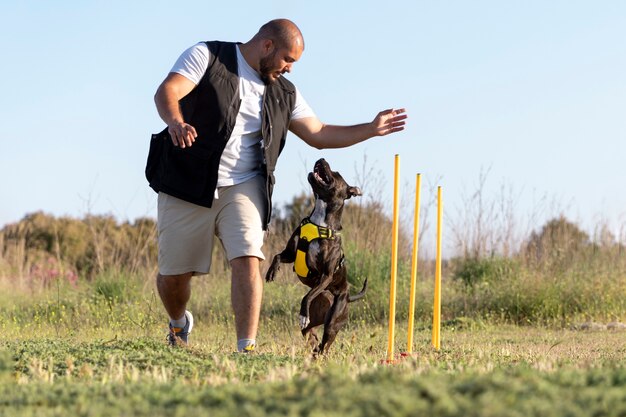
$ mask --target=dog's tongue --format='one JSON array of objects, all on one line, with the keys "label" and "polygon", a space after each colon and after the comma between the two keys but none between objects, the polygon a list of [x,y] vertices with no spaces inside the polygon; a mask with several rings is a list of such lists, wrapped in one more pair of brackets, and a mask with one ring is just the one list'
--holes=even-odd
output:
[{"label": "dog's tongue", "polygon": [[325,184],[326,183],[323,178],[319,175],[317,171],[314,172],[314,177],[315,177],[317,181]]},{"label": "dog's tongue", "polygon": [[317,180],[325,185],[328,185],[329,183],[328,179],[324,170],[322,166],[318,164],[318,165],[315,166],[314,171],[314,175]]}]

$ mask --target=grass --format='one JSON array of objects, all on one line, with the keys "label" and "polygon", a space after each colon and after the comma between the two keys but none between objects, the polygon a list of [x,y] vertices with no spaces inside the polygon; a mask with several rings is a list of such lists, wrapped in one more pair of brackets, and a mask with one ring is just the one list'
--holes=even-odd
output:
[{"label": "grass", "polygon": [[[107,274],[78,287],[60,285],[36,292],[2,291],[0,298],[0,328],[6,337],[0,342],[0,408],[2,416],[201,416],[416,416],[514,416],[565,415],[626,416],[626,330],[588,331],[556,326],[517,326],[474,317],[455,317],[444,320],[441,351],[430,348],[430,322],[419,315],[416,325],[414,355],[389,365],[381,361],[386,357],[387,337],[386,320],[378,321],[371,310],[380,300],[368,298],[354,306],[348,327],[341,332],[328,355],[314,360],[302,339],[296,323],[297,305],[303,289],[285,278],[266,286],[257,355],[234,354],[235,339],[227,279],[206,279],[195,282],[192,306],[196,321],[189,348],[169,348],[165,342],[165,316],[151,286],[141,275]],[[405,351],[407,322],[399,315],[396,328],[395,352]]]},{"label": "grass", "polygon": [[199,326],[194,333],[194,344],[185,349],[167,347],[161,335],[138,336],[130,329],[116,331],[116,337],[106,340],[87,336],[54,338],[23,335],[0,343],[0,407],[5,415],[73,415],[84,416],[133,415],[141,416],[178,415],[348,415],[405,416],[418,414],[460,416],[574,415],[623,416],[626,411],[626,380],[624,332],[593,332],[508,326],[446,327],[442,333],[442,350],[430,349],[427,329],[420,330],[416,338],[415,355],[391,365],[383,364],[386,332],[382,326],[361,326],[357,324],[348,328],[328,356],[313,361],[301,340],[291,343],[289,335],[261,343],[259,353],[254,355],[232,354],[230,347],[213,343],[216,334],[229,333],[225,326]]},{"label": "grass", "polygon": [[[0,417],[9,416],[397,416],[626,416],[626,259],[623,243],[594,244],[563,219],[549,224],[531,240],[530,250],[506,257],[494,255],[450,259],[444,264],[441,351],[430,348],[433,262],[423,262],[419,268],[414,355],[389,364],[380,361],[386,357],[389,265],[389,222],[374,205],[346,213],[346,255],[352,292],[359,290],[365,277],[370,280],[366,299],[350,305],[350,321],[326,356],[314,360],[303,340],[297,325],[298,304],[306,289],[295,280],[289,267],[283,268],[275,283],[265,285],[257,354],[235,355],[235,335],[230,300],[230,282],[225,261],[216,254],[213,274],[194,280],[190,308],[196,320],[189,348],[170,348],[165,344],[166,315],[154,289],[155,258],[152,221],[118,225],[110,218],[59,221],[37,214],[0,234],[0,374]],[[409,271],[405,252],[399,270],[395,352],[406,351]],[[279,234],[268,239],[268,257],[281,249],[286,237]],[[563,230],[570,234],[554,243],[551,239]],[[357,226],[368,219],[367,228]]]}]

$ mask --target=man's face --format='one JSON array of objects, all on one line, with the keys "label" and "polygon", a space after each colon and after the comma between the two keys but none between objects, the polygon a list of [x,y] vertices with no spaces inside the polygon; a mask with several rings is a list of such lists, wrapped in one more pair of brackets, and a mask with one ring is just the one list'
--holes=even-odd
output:
[{"label": "man's face", "polygon": [[268,54],[260,59],[259,70],[262,80],[267,84],[275,82],[282,74],[291,72],[292,65],[299,59],[303,51],[300,43],[296,43],[290,47],[285,47],[279,48],[274,46]]}]

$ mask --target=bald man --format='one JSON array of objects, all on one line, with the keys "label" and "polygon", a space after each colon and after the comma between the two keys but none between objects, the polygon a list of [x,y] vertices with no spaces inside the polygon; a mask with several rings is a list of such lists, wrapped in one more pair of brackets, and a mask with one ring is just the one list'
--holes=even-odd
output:
[{"label": "bald man", "polygon": [[158,194],[158,292],[170,318],[168,340],[171,345],[186,344],[193,325],[193,315],[185,309],[190,298],[192,276],[209,273],[215,235],[219,238],[231,267],[231,301],[235,316],[238,352],[250,352],[255,349],[263,286],[258,264],[265,258],[262,252],[263,238],[271,217],[271,198],[277,159],[284,146],[287,132],[291,131],[309,145],[319,149],[347,147],[375,136],[382,136],[403,130],[406,118],[405,109],[391,109],[380,112],[371,122],[350,126],[325,125],[315,115],[297,88],[282,75],[290,72],[304,51],[304,39],[298,27],[287,19],[277,19],[266,23],[246,44],[215,41],[198,43],[183,52],[155,94],[156,107],[167,128],[152,137],[146,173],[150,185]]}]

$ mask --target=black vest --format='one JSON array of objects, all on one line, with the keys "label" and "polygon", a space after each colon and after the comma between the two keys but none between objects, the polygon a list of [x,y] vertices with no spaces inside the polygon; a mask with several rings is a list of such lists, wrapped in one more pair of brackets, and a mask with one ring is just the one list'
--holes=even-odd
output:
[{"label": "black vest", "polygon": [[[206,43],[209,48],[211,59],[207,71],[195,89],[179,101],[185,122],[195,127],[198,135],[192,147],[180,148],[173,145],[167,128],[158,134],[152,135],[145,173],[151,187],[157,192],[161,191],[189,202],[206,207],[211,207],[217,182],[220,158],[234,127],[241,102],[239,95],[239,79],[235,43],[214,41]],[[266,86],[262,106],[263,170],[266,180],[266,200],[264,229],[267,229],[271,216],[271,197],[275,181],[274,172],[278,157],[284,147],[291,116],[295,103],[295,88],[293,84],[281,76],[277,81]]]}]

